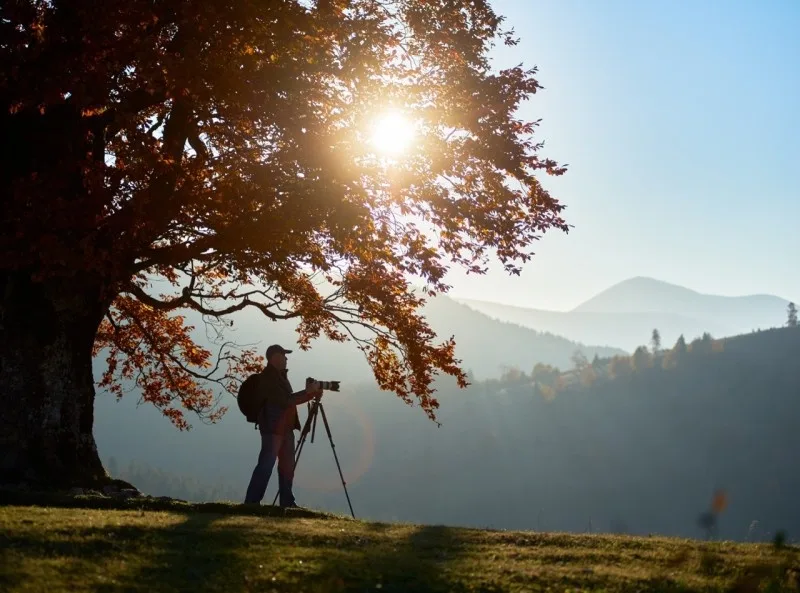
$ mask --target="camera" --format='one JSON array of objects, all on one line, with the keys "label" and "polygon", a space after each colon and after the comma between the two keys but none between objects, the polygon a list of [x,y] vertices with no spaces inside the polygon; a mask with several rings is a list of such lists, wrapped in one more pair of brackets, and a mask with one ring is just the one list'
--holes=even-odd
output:
[{"label": "camera", "polygon": [[[322,389],[337,392],[340,390],[340,381],[319,381]],[[311,377],[307,377],[307,383],[315,381],[317,380]]]}]

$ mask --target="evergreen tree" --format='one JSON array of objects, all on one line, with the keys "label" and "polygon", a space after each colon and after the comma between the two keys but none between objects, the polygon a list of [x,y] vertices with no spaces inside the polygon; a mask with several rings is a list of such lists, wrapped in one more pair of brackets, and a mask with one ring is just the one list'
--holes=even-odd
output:
[{"label": "evergreen tree", "polygon": [[639,346],[635,351],[632,358],[633,367],[636,372],[641,372],[651,365],[650,355],[647,350],[645,346]]},{"label": "evergreen tree", "polygon": [[672,349],[664,358],[662,365],[663,368],[668,369],[676,368],[687,356],[688,348],[684,337],[681,333]]},{"label": "evergreen tree", "polygon": [[685,355],[688,350],[686,342],[682,333],[677,340],[674,346],[673,351],[679,356]]},{"label": "evergreen tree", "polygon": [[657,355],[659,353],[661,346],[661,338],[660,333],[657,329],[653,329],[652,333],[651,340],[652,351],[653,355]]},{"label": "evergreen tree", "polygon": [[797,327],[798,324],[797,309],[794,303],[790,302],[787,308],[787,321],[786,325],[789,327]]}]

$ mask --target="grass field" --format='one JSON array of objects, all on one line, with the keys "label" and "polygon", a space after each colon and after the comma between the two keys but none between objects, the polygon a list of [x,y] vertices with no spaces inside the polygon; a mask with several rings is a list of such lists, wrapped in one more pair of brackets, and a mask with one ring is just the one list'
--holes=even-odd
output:
[{"label": "grass field", "polygon": [[792,547],[620,536],[552,534],[371,523],[326,515],[265,510],[251,511],[239,505],[174,505],[172,510],[148,510],[131,503],[96,509],[90,500],[70,507],[6,504],[0,507],[0,591],[6,592],[217,591],[233,592],[368,591],[581,591],[798,591],[798,552]]}]

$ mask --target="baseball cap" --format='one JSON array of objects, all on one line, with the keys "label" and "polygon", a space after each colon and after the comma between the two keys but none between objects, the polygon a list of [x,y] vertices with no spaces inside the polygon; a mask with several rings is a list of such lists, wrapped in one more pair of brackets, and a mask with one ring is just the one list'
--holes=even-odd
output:
[{"label": "baseball cap", "polygon": [[292,352],[292,350],[288,350],[277,344],[273,344],[267,348],[266,355],[268,361],[274,353],[281,352],[287,354]]}]

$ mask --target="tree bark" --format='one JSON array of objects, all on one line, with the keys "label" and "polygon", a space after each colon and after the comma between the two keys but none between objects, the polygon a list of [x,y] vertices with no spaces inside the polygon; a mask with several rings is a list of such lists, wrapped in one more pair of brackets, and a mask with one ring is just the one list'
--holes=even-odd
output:
[{"label": "tree bark", "polygon": [[93,279],[78,276],[40,281],[34,280],[28,272],[4,272],[0,280],[0,484],[23,483],[42,489],[97,486],[107,479],[98,454],[93,434],[94,382],[92,371],[92,347],[98,326],[108,307],[101,299],[101,284]]}]

